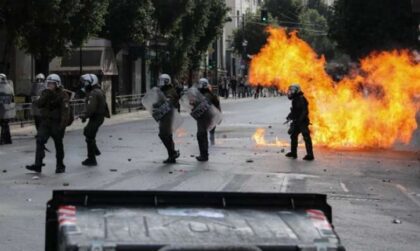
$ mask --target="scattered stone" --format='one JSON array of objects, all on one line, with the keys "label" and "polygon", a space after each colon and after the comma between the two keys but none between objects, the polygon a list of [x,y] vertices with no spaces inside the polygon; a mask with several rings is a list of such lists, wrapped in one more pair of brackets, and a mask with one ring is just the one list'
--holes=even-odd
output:
[{"label": "scattered stone", "polygon": [[281,149],[281,153],[284,153],[285,151],[285,149]]},{"label": "scattered stone", "polygon": [[387,183],[391,183],[391,179],[383,179],[382,182]]},{"label": "scattered stone", "polygon": [[275,132],[270,132],[270,135],[273,135],[274,133]]},{"label": "scattered stone", "polygon": [[114,136],[110,135],[109,134],[109,138],[112,138]]},{"label": "scattered stone", "polygon": [[377,161],[378,164],[382,162],[381,161]]},{"label": "scattered stone", "polygon": [[68,187],[70,184],[66,182],[64,183],[63,184],[64,187]]},{"label": "scattered stone", "polygon": [[226,155],[226,153],[222,153],[222,155]]},{"label": "scattered stone", "polygon": [[33,199],[29,198],[25,200],[28,202],[31,202],[32,200]]},{"label": "scattered stone", "polygon": [[190,155],[191,158],[194,158],[196,156],[194,155]]},{"label": "scattered stone", "polygon": [[402,224],[402,221],[398,219],[394,219],[393,222],[395,224]]},{"label": "scattered stone", "polygon": [[39,176],[34,176],[33,175],[32,180],[39,180]]},{"label": "scattered stone", "polygon": [[224,134],[222,137],[222,138],[226,139],[227,137],[228,136]]},{"label": "scattered stone", "polygon": [[327,172],[327,169],[323,169],[324,172]]},{"label": "scattered stone", "polygon": [[195,136],[192,134],[189,136],[192,138]]},{"label": "scattered stone", "polygon": [[115,169],[110,169],[110,172],[117,172],[119,170]]},{"label": "scattered stone", "polygon": [[131,162],[133,160],[130,158],[129,157],[128,162]]},{"label": "scattered stone", "polygon": [[251,159],[249,159],[245,161],[248,163],[253,163],[255,161]]},{"label": "scattered stone", "polygon": [[410,163],[409,165],[408,163],[408,167],[411,167]]},{"label": "scattered stone", "polygon": [[7,170],[2,170],[3,173],[7,173]]},{"label": "scattered stone", "polygon": [[173,174],[172,170],[171,172],[170,170],[169,174]]},{"label": "scattered stone", "polygon": [[272,126],[270,125],[267,127],[270,129],[272,129]]}]

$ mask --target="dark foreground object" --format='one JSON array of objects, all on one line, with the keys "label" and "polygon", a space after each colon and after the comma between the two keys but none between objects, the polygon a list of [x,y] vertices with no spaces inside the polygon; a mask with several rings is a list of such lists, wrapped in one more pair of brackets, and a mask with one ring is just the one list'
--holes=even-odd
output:
[{"label": "dark foreground object", "polygon": [[225,251],[305,250],[345,250],[331,224],[331,208],[326,202],[326,195],[314,194],[244,193],[216,192],[177,192],[133,191],[54,191],[52,200],[47,204],[46,235],[46,250],[75,251],[85,250],[112,251],[146,250],[155,251],[194,251],[198,250]]}]

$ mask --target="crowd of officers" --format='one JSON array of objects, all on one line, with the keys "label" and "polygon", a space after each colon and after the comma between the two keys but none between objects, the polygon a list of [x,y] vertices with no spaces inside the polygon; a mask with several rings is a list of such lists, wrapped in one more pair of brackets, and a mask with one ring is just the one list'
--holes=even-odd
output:
[{"label": "crowd of officers", "polygon": [[[40,173],[44,165],[45,151],[47,150],[45,146],[49,138],[53,138],[56,152],[56,173],[65,173],[63,140],[66,128],[73,123],[74,115],[70,105],[70,101],[75,94],[65,89],[62,84],[60,76],[56,74],[52,74],[45,78],[44,74],[38,74],[32,90],[33,113],[37,131],[35,160],[34,164],[26,166],[28,170]],[[85,110],[80,117],[83,123],[89,120],[83,131],[87,146],[87,159],[82,162],[82,165],[89,166],[97,166],[96,156],[101,154],[96,144],[96,135],[100,126],[103,124],[105,117],[110,117],[109,110],[106,101],[105,93],[102,90],[97,76],[93,74],[84,74],[80,79],[82,87],[82,91],[86,93]]]},{"label": "crowd of officers", "polygon": [[[56,173],[65,173],[63,141],[65,130],[74,120],[70,102],[74,93],[65,89],[62,84],[60,76],[52,74],[45,78],[44,74],[37,74],[32,91],[33,115],[37,131],[35,160],[34,164],[25,167],[29,170],[40,173],[44,165],[45,150],[49,151],[45,146],[49,138],[53,139],[56,152]],[[89,120],[83,131],[87,147],[87,157],[81,164],[87,166],[97,166],[97,158],[101,153],[96,143],[96,135],[105,118],[109,118],[110,114],[105,95],[97,76],[93,74],[84,74],[80,79],[82,90],[86,95],[84,114],[79,117],[83,123]],[[305,142],[307,154],[303,159],[309,161],[314,160],[312,145],[309,128],[310,123],[309,118],[308,103],[298,84],[292,84],[287,94],[292,103],[291,111],[287,118],[287,122],[292,121],[288,132],[291,138],[291,151],[285,155],[291,158],[297,159],[298,134],[302,134]],[[158,87],[170,104],[172,110],[159,120],[159,136],[168,153],[168,158],[162,163],[173,164],[180,155],[179,151],[175,149],[173,134],[174,112],[180,110],[180,98],[181,94],[174,86],[168,74],[162,74],[159,78]],[[1,133],[0,144],[12,144],[8,122],[15,115],[13,87],[8,85],[8,80],[4,74],[0,74],[0,115]],[[208,133],[210,118],[204,116],[197,120],[197,138],[200,154],[196,159],[201,162],[208,161],[209,157],[208,149],[209,143],[214,145],[215,141],[214,135],[216,127],[210,129],[210,141]],[[213,94],[209,81],[205,78],[201,78],[195,86],[205,98],[209,104],[214,106],[221,112],[220,102],[217,95]]]}]

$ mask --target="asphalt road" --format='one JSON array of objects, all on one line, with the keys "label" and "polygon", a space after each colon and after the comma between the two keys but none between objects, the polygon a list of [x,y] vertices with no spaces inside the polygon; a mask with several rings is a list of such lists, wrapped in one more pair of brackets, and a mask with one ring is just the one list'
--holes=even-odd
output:
[{"label": "asphalt road", "polygon": [[[35,141],[31,133],[16,130],[13,146],[0,146],[0,251],[44,250],[45,205],[53,189],[191,190],[293,192],[302,193],[307,192],[326,193],[333,208],[333,222],[347,250],[420,250],[420,153],[412,147],[399,147],[389,150],[351,151],[341,151],[319,148],[315,149],[316,161],[310,163],[300,160],[290,160],[284,157],[283,148],[267,147],[257,147],[250,138],[258,127],[267,128],[267,139],[277,138],[287,141],[287,129],[282,123],[289,110],[289,101],[284,98],[267,98],[258,100],[247,99],[223,102],[224,116],[223,124],[216,131],[216,145],[210,149],[210,162],[198,164],[194,156],[198,154],[194,121],[186,115],[183,128],[176,138],[177,146],[182,153],[177,165],[168,166],[161,163],[166,153],[157,135],[157,124],[143,113],[133,113],[102,127],[98,137],[98,144],[102,151],[98,167],[90,168],[83,167],[80,163],[85,157],[85,143],[80,130],[72,130],[66,134],[65,142],[67,173],[60,175],[54,174],[55,164],[54,153],[48,153],[42,176],[25,171],[24,166],[33,162],[34,158]],[[300,158],[304,156],[304,148],[299,148]],[[54,150],[53,144],[49,141],[48,148]],[[415,138],[413,145],[418,144],[420,138]]]}]

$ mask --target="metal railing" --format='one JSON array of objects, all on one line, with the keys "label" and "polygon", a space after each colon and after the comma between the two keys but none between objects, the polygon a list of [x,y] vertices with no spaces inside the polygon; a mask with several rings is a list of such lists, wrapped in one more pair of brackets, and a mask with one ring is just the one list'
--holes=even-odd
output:
[{"label": "metal railing", "polygon": [[[10,124],[13,125],[19,125],[22,127],[29,124],[33,124],[34,122],[34,118],[32,108],[32,103],[17,103],[16,106],[16,117],[10,120]],[[73,100],[69,103],[72,108],[73,112],[75,118],[81,115],[83,112],[85,108],[85,101],[82,99],[76,99],[78,100]]]},{"label": "metal railing", "polygon": [[142,99],[144,96],[144,94],[135,94],[133,95],[124,95],[116,96],[116,100],[115,105],[116,105],[115,109],[116,113],[123,113],[141,110],[145,109],[142,103]]},{"label": "metal railing", "polygon": [[[145,94],[138,94],[134,95],[125,95],[117,96],[115,104],[116,105],[115,109],[117,113],[127,113],[136,111],[144,109],[144,106],[142,104],[142,99]],[[23,127],[34,123],[34,120],[32,108],[32,103],[16,103],[16,117],[10,120],[10,125],[19,125]],[[75,118],[79,116],[84,112],[85,108],[85,99],[77,99],[70,102]]]}]

